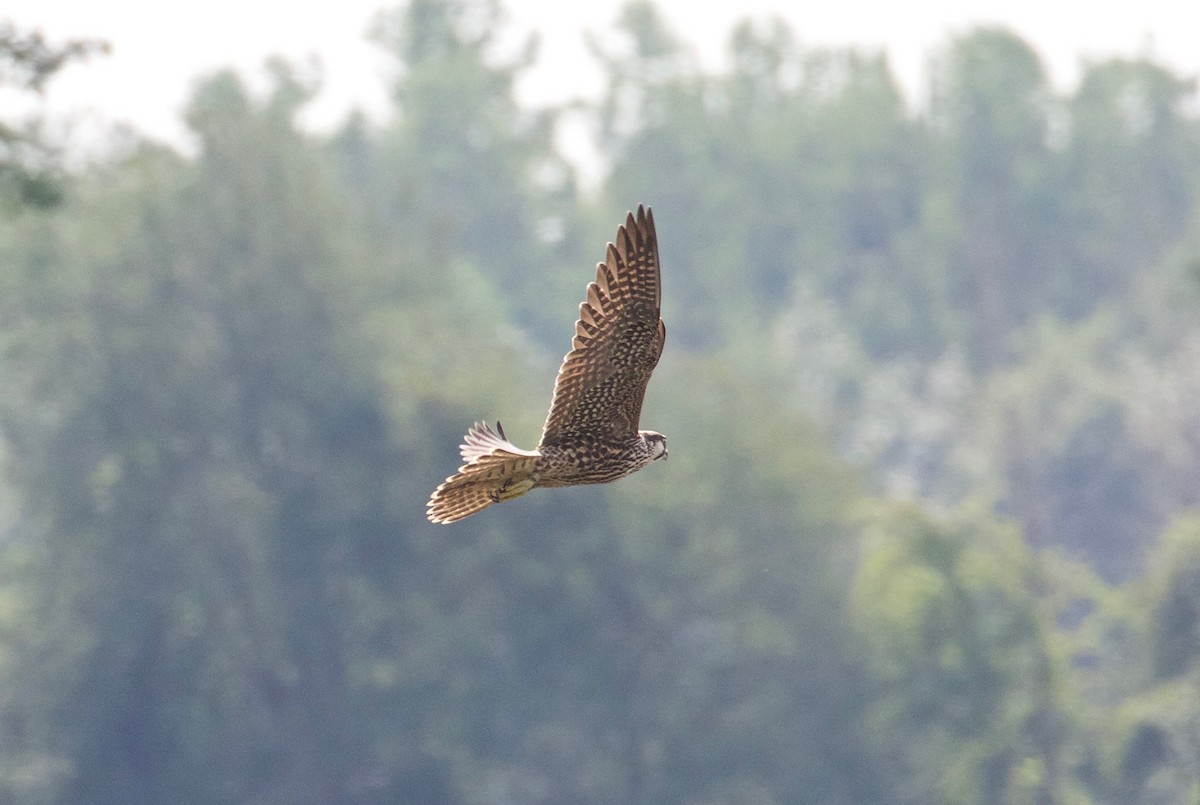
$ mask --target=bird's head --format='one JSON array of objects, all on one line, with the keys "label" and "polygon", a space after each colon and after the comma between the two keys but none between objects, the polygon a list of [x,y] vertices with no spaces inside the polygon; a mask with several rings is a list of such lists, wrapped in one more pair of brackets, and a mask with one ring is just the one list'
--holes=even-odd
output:
[{"label": "bird's head", "polygon": [[653,431],[639,431],[639,435],[646,444],[649,449],[651,460],[667,459],[668,455],[666,440],[665,436],[660,433]]}]

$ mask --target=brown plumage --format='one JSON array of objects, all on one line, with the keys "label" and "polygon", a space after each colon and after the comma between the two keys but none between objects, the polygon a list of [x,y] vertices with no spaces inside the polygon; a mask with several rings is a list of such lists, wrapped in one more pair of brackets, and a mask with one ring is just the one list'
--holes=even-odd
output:
[{"label": "brown plumage", "polygon": [[661,285],[656,233],[651,210],[639,205],[636,215],[630,213],[607,248],[605,260],[597,265],[596,280],[589,284],[580,310],[571,349],[558,372],[550,409],[537,450],[522,450],[509,442],[498,422],[496,430],[477,422],[468,432],[460,449],[464,464],[433,493],[427,505],[429,520],[436,523],[452,523],[494,504],[525,494],[532,488],[610,482],[635,472],[654,460],[667,457],[666,438],[653,431],[637,430],[646,386],[660,356],[665,339],[665,326],[660,316]]}]

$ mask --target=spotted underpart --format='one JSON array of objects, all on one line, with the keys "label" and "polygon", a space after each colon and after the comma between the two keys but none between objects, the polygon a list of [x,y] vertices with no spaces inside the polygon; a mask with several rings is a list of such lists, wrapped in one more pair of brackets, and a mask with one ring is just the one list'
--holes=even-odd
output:
[{"label": "spotted underpart", "polygon": [[560,441],[553,445],[540,448],[541,457],[536,468],[540,486],[563,486],[611,482],[637,471],[656,458],[649,443],[642,434],[636,433],[618,438],[597,437],[590,434],[577,434],[577,439]]},{"label": "spotted underpart", "polygon": [[479,423],[469,430],[461,449],[464,465],[435,491],[428,504],[428,518],[434,522],[455,522],[492,504],[517,497],[538,486],[548,487],[613,482],[667,455],[665,436],[652,431],[637,430],[646,387],[665,343],[665,326],[661,318],[661,282],[656,233],[652,212],[640,205],[636,214],[629,213],[614,242],[607,245],[605,260],[597,265],[596,280],[588,285],[571,348],[558,372],[550,409],[537,451],[522,450],[507,440],[498,422],[496,430]]}]

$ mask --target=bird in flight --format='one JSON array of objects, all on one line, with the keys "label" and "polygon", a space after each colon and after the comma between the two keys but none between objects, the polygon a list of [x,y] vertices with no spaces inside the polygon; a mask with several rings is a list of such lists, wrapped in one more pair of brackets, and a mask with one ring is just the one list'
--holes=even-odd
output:
[{"label": "bird in flight", "polygon": [[434,523],[454,523],[493,504],[517,498],[536,487],[555,487],[611,482],[635,472],[655,460],[667,458],[666,438],[658,432],[637,429],[645,391],[665,342],[665,326],[660,316],[661,298],[660,265],[652,210],[639,205],[636,215],[631,212],[607,248],[605,260],[597,265],[596,280],[588,285],[570,349],[558,372],[549,412],[537,449],[525,451],[509,442],[499,421],[494,429],[482,422],[470,427],[459,450],[465,464],[434,491],[427,505],[427,518]]}]

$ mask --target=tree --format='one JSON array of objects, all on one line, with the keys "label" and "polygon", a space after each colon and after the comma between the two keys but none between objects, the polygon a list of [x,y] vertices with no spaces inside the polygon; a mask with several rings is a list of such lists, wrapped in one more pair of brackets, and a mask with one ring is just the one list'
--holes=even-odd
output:
[{"label": "tree", "polygon": [[[1193,522],[1180,518],[1155,547],[1156,531],[1197,495],[1194,295],[1180,294],[1196,261],[1191,88],[1149,64],[1097,65],[1070,99],[1050,94],[1035,53],[1014,34],[987,28],[952,41],[939,65],[930,113],[913,115],[878,53],[809,49],[779,20],[745,21],[731,32],[729,70],[705,71],[651,3],[631,3],[597,50],[609,78],[605,101],[588,108],[613,168],[594,200],[583,201],[553,140],[559,111],[523,108],[513,89],[535,54],[534,41],[508,36],[501,7],[490,0],[416,0],[380,18],[375,37],[394,57],[394,115],[378,126],[357,115],[331,137],[302,134],[294,121],[316,86],[279,62],[262,94],[225,72],[199,85],[186,114],[198,149],[190,156],[142,143],[76,172],[61,204],[0,227],[0,460],[10,482],[0,508],[0,800],[27,803],[609,803],[1162,803],[1194,800],[1197,738]],[[655,205],[663,251],[668,348],[648,392],[642,424],[671,438],[672,460],[617,485],[538,492],[447,529],[426,523],[422,509],[472,418],[498,415],[518,443],[532,444],[597,246],[636,201]],[[1110,587],[1057,547],[1071,548],[1124,587]],[[917,502],[868,501],[864,486]]]},{"label": "tree", "polygon": [[[627,198],[649,199],[675,225],[675,235],[663,244],[667,254],[692,269],[676,280],[674,296],[682,302],[673,333],[685,346],[708,351],[728,343],[756,345],[761,321],[779,315],[791,294],[815,289],[844,305],[869,349],[887,354],[924,339],[925,316],[918,294],[909,293],[898,254],[901,234],[916,225],[916,152],[901,97],[884,58],[852,51],[811,51],[800,47],[788,26],[780,20],[740,24],[730,37],[731,74],[710,76],[697,69],[684,45],[673,40],[651,5],[630,4],[602,58],[609,74],[603,120],[618,115],[622,125],[603,130],[614,163],[605,191],[612,207]],[[730,281],[727,266],[738,266],[737,281]]]},{"label": "tree", "polygon": [[1070,128],[1063,152],[1069,225],[1073,228],[1071,270],[1063,272],[1059,298],[1052,300],[1054,309],[1070,317],[1085,315],[1100,299],[1125,300],[1145,273],[1158,265],[1182,236],[1195,209],[1200,179],[1200,124],[1188,110],[1196,97],[1196,82],[1179,77],[1147,60],[1111,60],[1088,66],[1077,91],[1066,103]]},{"label": "tree", "polygon": [[150,148],[84,182],[78,201],[60,215],[33,224],[22,263],[53,266],[22,278],[23,337],[7,365],[29,396],[7,402],[6,435],[25,456],[17,474],[28,503],[27,548],[36,559],[36,632],[24,636],[23,690],[57,692],[10,703],[20,718],[41,728],[24,736],[64,769],[45,792],[71,802],[348,802],[367,756],[349,723],[347,592],[363,544],[389,528],[384,485],[389,464],[384,421],[369,379],[354,358],[345,273],[356,261],[332,184],[291,122],[307,91],[277,67],[275,89],[265,101],[254,101],[230,75],[217,76],[199,89],[189,115],[202,147],[194,165]]},{"label": "tree", "polygon": [[882,757],[894,766],[898,782],[897,801],[960,803],[1023,802],[1049,803],[1067,801],[1080,791],[1069,761],[1070,716],[1063,690],[1063,670],[1053,649],[1054,635],[1038,601],[1043,583],[1034,554],[1022,543],[1019,532],[990,523],[941,524],[911,508],[878,511],[869,528],[865,554],[852,593],[860,628],[870,647],[879,684],[870,705],[873,732]]},{"label": "tree", "polygon": [[558,115],[554,109],[531,111],[520,107],[515,97],[515,83],[536,57],[536,39],[526,38],[513,56],[505,53],[501,44],[505,17],[496,0],[414,0],[379,16],[371,38],[394,59],[396,77],[392,85],[395,115],[378,134],[350,127],[336,145],[349,186],[370,199],[364,210],[378,235],[402,245],[384,251],[409,255],[412,265],[437,265],[440,270],[412,272],[401,277],[409,288],[435,289],[438,279],[456,260],[501,290],[498,300],[510,304],[517,323],[544,339],[551,335],[544,309],[547,289],[557,301],[577,295],[580,286],[557,269],[562,263],[575,264],[574,173],[553,145]]},{"label": "tree", "polygon": [[[54,150],[32,122],[21,128],[16,121],[0,121],[0,199],[41,207],[52,205],[61,199],[60,179]],[[58,45],[49,43],[40,32],[22,32],[10,21],[0,19],[0,89],[11,88],[20,91],[40,93],[49,79],[70,62],[107,49],[103,43],[93,40],[74,40]]]},{"label": "tree", "polygon": [[[935,169],[939,171],[937,187],[927,202],[927,226],[942,229],[934,244],[945,261],[942,270],[954,307],[963,311],[971,358],[977,367],[990,370],[1011,358],[1011,335],[1042,308],[1056,273],[1057,222],[1061,214],[1051,189],[1057,179],[1047,140],[1051,100],[1040,60],[1030,46],[1008,30],[983,27],[951,43],[934,75],[929,117]],[[953,222],[941,219],[941,214],[952,212]]]},{"label": "tree", "polygon": [[1007,370],[994,372],[974,399],[967,439],[960,447],[964,461],[984,459],[988,465],[975,484],[978,488],[992,478],[999,507],[1021,523],[1028,540],[1036,546],[1062,546],[1086,560],[1110,581],[1122,580],[1135,574],[1147,543],[1165,522],[1157,477],[1161,461],[1135,429],[1129,399],[1134,392],[1121,362],[1121,325],[1113,315],[1097,315],[1071,328],[1051,319],[1042,320],[1021,339],[1018,362]]},{"label": "tree", "polygon": [[[425,574],[444,580],[431,590],[420,619],[446,679],[432,678],[424,692],[438,713],[421,728],[456,754],[455,775],[467,790],[488,790],[521,802],[659,803],[812,797],[831,803],[878,802],[884,788],[861,733],[862,667],[843,620],[839,593],[847,578],[853,543],[845,512],[857,493],[854,475],[829,457],[816,433],[795,414],[782,418],[766,390],[721,361],[675,357],[657,370],[644,420],[685,446],[660,473],[610,487],[538,492],[463,522],[449,541],[440,533],[427,542]],[[734,417],[757,425],[730,430]]]},{"label": "tree", "polygon": [[1107,770],[1113,789],[1122,802],[1151,804],[1192,799],[1200,785],[1200,755],[1196,750],[1200,736],[1200,711],[1194,693],[1200,677],[1200,525],[1194,517],[1182,517],[1170,525],[1149,558],[1146,575],[1129,586],[1131,605],[1141,628],[1134,635],[1128,650],[1139,657],[1139,690],[1125,697],[1107,734],[1109,753]]}]

